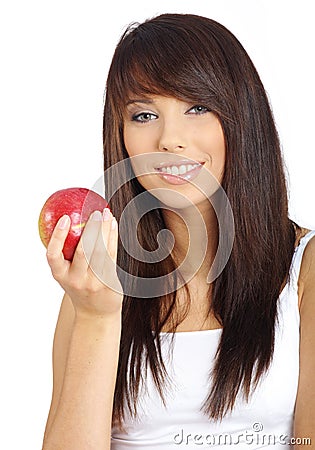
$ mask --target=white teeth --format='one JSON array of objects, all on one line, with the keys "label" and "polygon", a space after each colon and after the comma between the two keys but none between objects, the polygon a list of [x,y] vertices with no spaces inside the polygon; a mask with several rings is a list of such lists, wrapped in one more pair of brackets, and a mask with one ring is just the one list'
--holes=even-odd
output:
[{"label": "white teeth", "polygon": [[188,168],[184,165],[181,165],[179,168],[179,174],[183,174],[186,173],[187,169]]},{"label": "white teeth", "polygon": [[164,173],[175,175],[182,175],[186,173],[188,171],[190,171],[195,168],[199,166],[199,164],[195,164],[193,165],[189,164],[187,165],[176,166],[162,167],[160,170]]}]

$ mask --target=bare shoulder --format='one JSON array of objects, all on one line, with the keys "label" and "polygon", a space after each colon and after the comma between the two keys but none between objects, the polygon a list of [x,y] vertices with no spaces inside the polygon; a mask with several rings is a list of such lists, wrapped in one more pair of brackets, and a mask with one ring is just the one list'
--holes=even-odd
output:
[{"label": "bare shoulder", "polygon": [[315,370],[315,355],[314,351],[315,345],[315,237],[312,237],[307,244],[304,251],[302,261],[299,280],[301,287],[300,322],[300,368],[299,381],[294,424],[296,436],[306,436],[315,439],[314,422],[315,424],[315,380],[314,376]]},{"label": "bare shoulder", "polygon": [[[305,288],[309,289],[309,285],[314,284],[315,280],[314,281],[315,267],[315,236],[313,236],[308,242],[304,250],[301,265],[299,277],[299,283],[302,285],[303,289],[302,295],[304,293]],[[301,236],[300,239],[306,235],[311,230],[303,229],[304,231]]]}]

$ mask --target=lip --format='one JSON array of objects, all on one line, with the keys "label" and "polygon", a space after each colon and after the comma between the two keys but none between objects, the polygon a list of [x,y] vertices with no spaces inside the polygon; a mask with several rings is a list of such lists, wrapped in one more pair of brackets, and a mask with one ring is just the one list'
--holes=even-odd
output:
[{"label": "lip", "polygon": [[[174,185],[178,185],[187,183],[198,176],[205,162],[198,162],[192,163],[192,161],[188,162],[193,165],[194,164],[199,164],[199,166],[189,171],[184,174],[172,175],[174,174],[168,174],[164,172],[157,170],[161,168],[172,165],[168,163],[168,164],[161,165],[157,168],[155,169],[158,175],[167,182]],[[172,164],[174,165],[179,165],[180,166],[181,164]],[[180,163],[184,164],[183,162]]]}]

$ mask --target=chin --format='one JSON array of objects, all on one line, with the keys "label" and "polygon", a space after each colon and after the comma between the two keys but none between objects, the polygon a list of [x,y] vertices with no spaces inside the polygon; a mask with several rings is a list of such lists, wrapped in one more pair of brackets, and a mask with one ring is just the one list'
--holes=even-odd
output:
[{"label": "chin", "polygon": [[190,210],[196,213],[196,207],[207,204],[210,208],[210,203],[209,199],[198,190],[195,189],[195,192],[179,192],[174,189],[166,188],[153,188],[155,189],[150,189],[150,193],[156,197],[161,203],[161,206],[173,210]]}]

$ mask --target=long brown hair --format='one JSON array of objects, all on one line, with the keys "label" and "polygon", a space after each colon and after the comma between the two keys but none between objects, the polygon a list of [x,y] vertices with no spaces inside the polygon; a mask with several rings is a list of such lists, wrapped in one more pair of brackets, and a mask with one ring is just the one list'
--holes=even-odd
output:
[{"label": "long brown hair", "polygon": [[[212,283],[211,304],[209,308],[223,327],[207,396],[201,408],[212,419],[218,420],[233,408],[238,392],[242,391],[246,399],[271,362],[273,354],[278,298],[283,284],[289,277],[290,265],[294,250],[296,225],[288,216],[288,201],[285,174],[279,141],[271,109],[261,80],[249,56],[235,36],[222,25],[210,19],[190,14],[164,14],[140,24],[131,24],[123,35],[115,51],[107,79],[103,129],[105,170],[128,157],[122,137],[124,109],[131,94],[151,95],[156,94],[171,96],[208,107],[220,119],[226,144],[226,162],[222,185],[230,202],[234,215],[235,237],[231,255],[222,273]],[[145,378],[146,372],[142,369],[149,367],[162,398],[169,381],[162,358],[159,332],[167,322],[171,324],[173,332],[183,317],[176,316],[176,291],[166,295],[146,300],[125,295],[123,309],[123,323],[118,371],[114,402],[113,418],[116,423],[122,423],[125,404],[132,415],[136,415],[140,382]],[[119,273],[123,287],[125,282],[123,271],[141,277],[159,277],[176,269],[171,255],[158,264],[143,263],[131,257],[119,242],[117,264],[124,270]],[[110,205],[118,221],[126,205],[146,190],[135,178],[127,182],[112,196],[117,179],[108,176],[105,180],[105,193],[111,198]],[[145,250],[153,251],[157,248],[156,237],[165,224],[157,201],[157,207],[144,216],[138,225],[138,238]],[[120,230],[128,241],[128,229],[122,225]],[[114,175],[123,179],[128,175],[122,171]],[[137,226],[130,218],[129,230]]]}]

